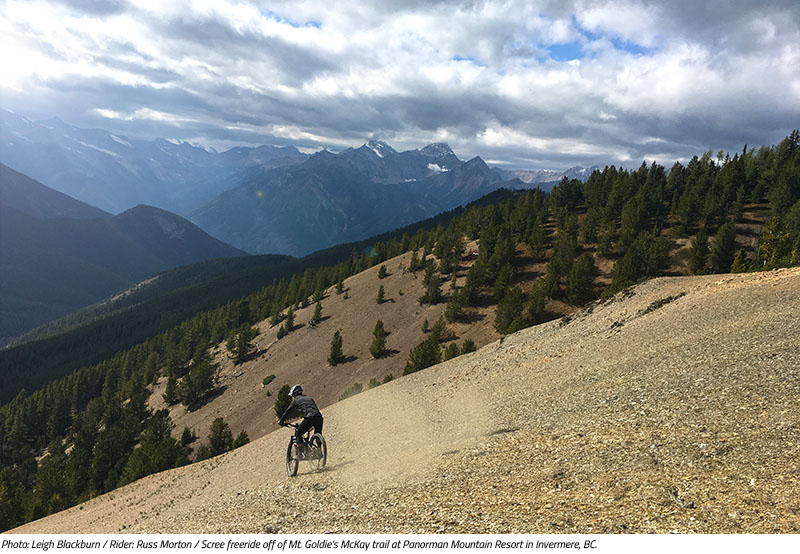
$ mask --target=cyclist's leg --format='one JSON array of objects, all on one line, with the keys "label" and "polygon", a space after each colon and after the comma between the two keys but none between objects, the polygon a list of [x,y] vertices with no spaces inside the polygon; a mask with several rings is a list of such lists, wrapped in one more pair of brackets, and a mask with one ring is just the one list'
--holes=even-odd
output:
[{"label": "cyclist's leg", "polygon": [[313,423],[309,418],[304,418],[301,422],[297,427],[295,431],[295,436],[297,444],[303,444],[303,435],[312,427]]},{"label": "cyclist's leg", "polygon": [[310,426],[313,426],[315,433],[322,434],[323,422],[323,418],[320,414],[319,416],[315,416],[311,418],[309,418],[311,422]]}]

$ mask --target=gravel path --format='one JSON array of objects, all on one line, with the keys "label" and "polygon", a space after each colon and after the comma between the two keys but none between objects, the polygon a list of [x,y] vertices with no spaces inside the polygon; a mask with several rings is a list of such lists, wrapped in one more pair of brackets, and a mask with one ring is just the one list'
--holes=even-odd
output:
[{"label": "gravel path", "polygon": [[800,521],[800,268],[755,274],[656,279],[569,318],[526,329],[473,353],[371,390],[329,407],[325,412],[330,456],[327,471],[313,475],[303,462],[298,477],[288,480],[282,467],[288,431],[281,430],[213,460],[155,475],[69,510],[18,528],[23,533],[127,532],[196,533],[334,532],[565,533],[607,532],[799,533]]}]

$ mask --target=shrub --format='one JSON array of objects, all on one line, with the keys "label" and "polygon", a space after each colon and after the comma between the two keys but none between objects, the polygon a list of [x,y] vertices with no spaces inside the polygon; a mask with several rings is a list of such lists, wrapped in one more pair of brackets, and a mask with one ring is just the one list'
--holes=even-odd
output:
[{"label": "shrub", "polygon": [[360,393],[363,389],[363,385],[360,383],[356,383],[345,390],[339,398],[340,401]]},{"label": "shrub", "polygon": [[233,442],[231,447],[234,449],[238,448],[250,442],[249,437],[245,430],[242,430]]},{"label": "shrub", "polygon": [[461,354],[464,354],[476,351],[476,346],[473,340],[469,338],[464,340],[461,349]]}]

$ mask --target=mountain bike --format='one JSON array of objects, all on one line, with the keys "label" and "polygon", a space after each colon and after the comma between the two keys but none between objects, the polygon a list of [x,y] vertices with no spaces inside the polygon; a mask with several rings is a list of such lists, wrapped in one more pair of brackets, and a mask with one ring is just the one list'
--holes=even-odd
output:
[{"label": "mountain bike", "polygon": [[[322,470],[325,466],[327,461],[327,448],[325,440],[321,433],[312,433],[313,428],[310,428],[303,436],[304,444],[297,444],[295,435],[292,433],[286,454],[286,468],[288,476],[292,477],[296,475],[298,470],[299,462],[304,460],[309,462],[313,471],[318,472]],[[289,427],[297,428],[298,424],[284,424]]]}]

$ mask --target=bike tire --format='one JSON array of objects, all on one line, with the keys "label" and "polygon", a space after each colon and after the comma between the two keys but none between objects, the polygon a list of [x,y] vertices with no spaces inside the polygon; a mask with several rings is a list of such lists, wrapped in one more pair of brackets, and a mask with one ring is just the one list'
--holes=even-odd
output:
[{"label": "bike tire", "polygon": [[297,458],[293,455],[294,447],[294,440],[291,440],[288,446],[286,456],[286,468],[288,476],[292,477],[296,476],[298,469],[299,462]]},{"label": "bike tire", "polygon": [[327,446],[324,437],[320,434],[314,434],[309,441],[310,449],[310,456],[309,461],[314,471],[320,471],[325,467],[327,460]]}]

